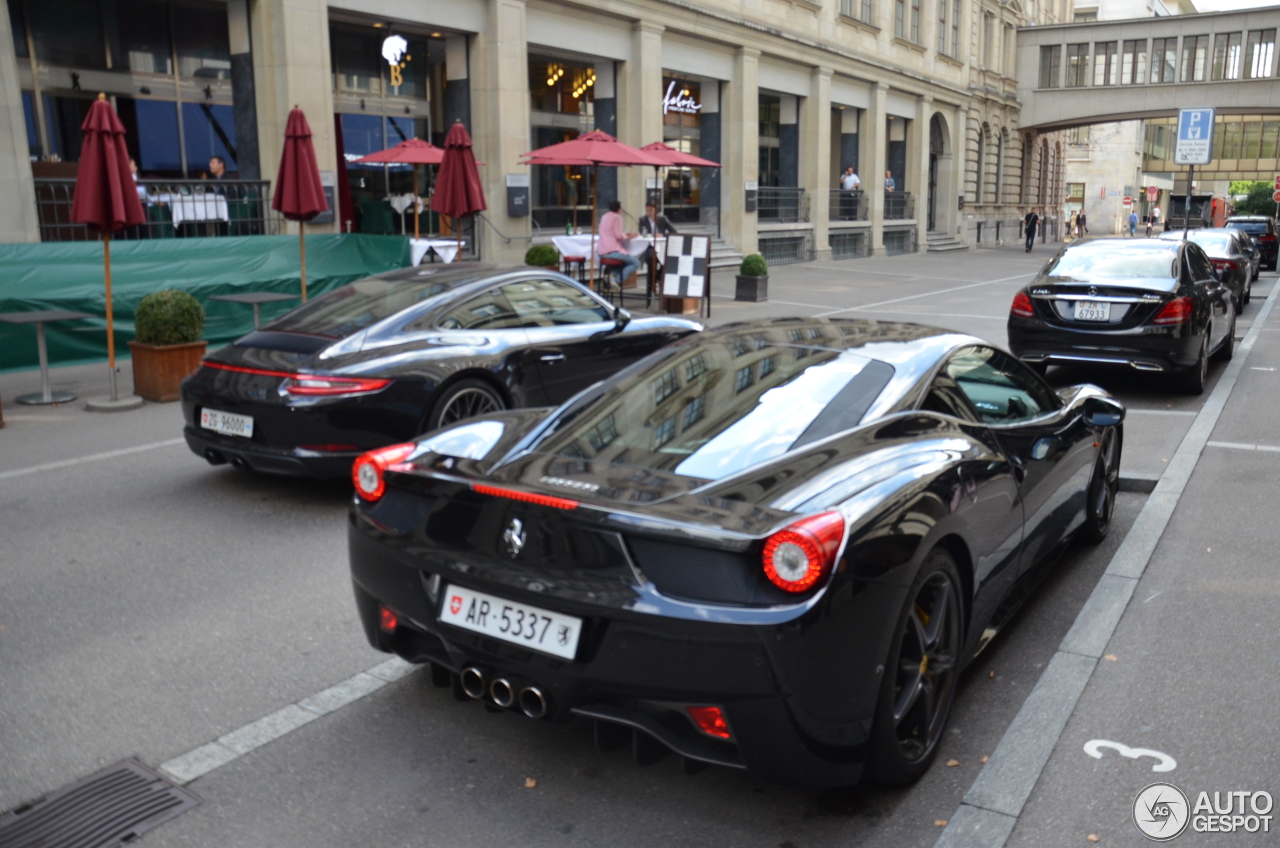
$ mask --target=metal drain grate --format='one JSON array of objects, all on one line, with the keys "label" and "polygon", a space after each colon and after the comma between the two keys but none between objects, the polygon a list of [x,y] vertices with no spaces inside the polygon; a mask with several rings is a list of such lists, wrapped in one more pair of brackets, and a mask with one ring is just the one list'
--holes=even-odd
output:
[{"label": "metal drain grate", "polygon": [[0,848],[105,848],[130,842],[145,832],[200,804],[197,796],[172,784],[134,760],[126,760],[0,817]]}]

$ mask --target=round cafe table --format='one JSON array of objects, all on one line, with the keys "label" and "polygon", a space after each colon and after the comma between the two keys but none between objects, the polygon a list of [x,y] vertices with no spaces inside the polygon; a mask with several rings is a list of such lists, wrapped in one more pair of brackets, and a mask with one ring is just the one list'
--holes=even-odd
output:
[{"label": "round cafe table", "polygon": [[0,322],[17,325],[36,324],[37,346],[42,388],[40,393],[18,396],[15,400],[19,403],[30,405],[43,405],[68,402],[77,398],[74,393],[51,390],[44,323],[74,320],[96,317],[92,314],[63,310],[44,310],[39,311],[0,313]]}]

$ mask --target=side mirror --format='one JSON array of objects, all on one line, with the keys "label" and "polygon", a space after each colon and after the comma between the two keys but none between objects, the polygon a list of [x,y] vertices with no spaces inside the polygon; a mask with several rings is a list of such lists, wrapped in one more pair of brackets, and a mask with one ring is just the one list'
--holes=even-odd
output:
[{"label": "side mirror", "polygon": [[1116,426],[1123,421],[1125,414],[1125,408],[1120,402],[1110,398],[1096,396],[1085,399],[1083,407],[1083,416],[1086,423],[1094,427],[1101,427]]},{"label": "side mirror", "polygon": [[614,332],[620,332],[629,324],[632,319],[631,313],[624,308],[618,307],[614,314],[615,322]]}]

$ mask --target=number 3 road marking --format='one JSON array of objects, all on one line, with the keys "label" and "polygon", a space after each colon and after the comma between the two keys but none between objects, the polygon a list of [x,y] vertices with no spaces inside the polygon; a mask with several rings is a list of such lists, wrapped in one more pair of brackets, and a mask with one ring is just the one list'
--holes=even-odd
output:
[{"label": "number 3 road marking", "polygon": [[1151,757],[1159,761],[1151,767],[1153,772],[1166,772],[1174,770],[1178,764],[1172,756],[1156,750],[1143,748],[1131,748],[1125,744],[1103,739],[1094,739],[1085,743],[1083,752],[1096,759],[1102,759],[1102,748],[1109,748],[1114,750],[1124,757],[1132,759],[1143,757]]}]

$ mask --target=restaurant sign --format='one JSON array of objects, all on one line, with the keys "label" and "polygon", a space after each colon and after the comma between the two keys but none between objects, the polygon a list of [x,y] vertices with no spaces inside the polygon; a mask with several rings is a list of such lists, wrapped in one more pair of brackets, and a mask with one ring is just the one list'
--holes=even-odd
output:
[{"label": "restaurant sign", "polygon": [[696,114],[702,109],[702,105],[692,98],[689,88],[677,88],[679,82],[673,79],[669,84],[662,101],[663,115],[673,112],[688,114]]},{"label": "restaurant sign", "polygon": [[406,39],[399,35],[390,35],[382,43],[382,56],[389,63],[390,77],[389,83],[393,87],[400,87],[403,83],[402,72],[411,56],[407,55],[408,43]]}]

